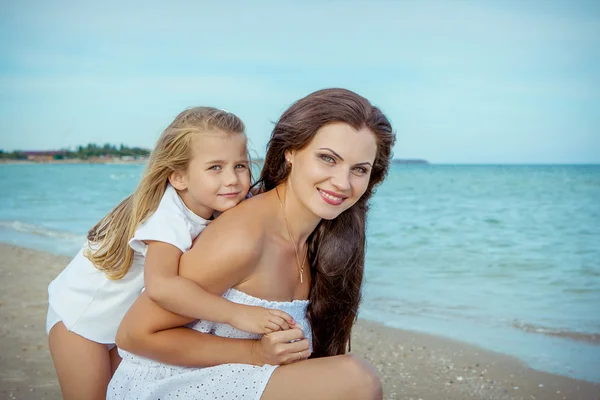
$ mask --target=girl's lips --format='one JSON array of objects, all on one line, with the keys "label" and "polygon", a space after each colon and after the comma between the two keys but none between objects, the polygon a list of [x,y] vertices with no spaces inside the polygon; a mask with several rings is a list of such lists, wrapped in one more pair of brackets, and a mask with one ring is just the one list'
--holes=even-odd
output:
[{"label": "girl's lips", "polygon": [[239,196],[240,192],[234,192],[236,193],[232,193],[220,194],[218,195],[220,196],[228,198],[233,198]]},{"label": "girl's lips", "polygon": [[318,191],[324,201],[331,205],[333,205],[337,206],[342,204],[347,197],[346,196],[342,196],[336,193],[320,189],[318,189]]}]

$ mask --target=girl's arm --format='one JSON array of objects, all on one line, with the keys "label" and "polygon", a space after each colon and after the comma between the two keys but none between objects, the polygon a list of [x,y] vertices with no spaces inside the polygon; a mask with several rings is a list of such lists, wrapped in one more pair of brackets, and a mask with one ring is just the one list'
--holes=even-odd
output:
[{"label": "girl's arm", "polygon": [[160,306],[170,311],[192,319],[204,319],[220,323],[229,323],[235,305],[221,297],[210,294],[192,281],[178,275],[179,263],[182,252],[175,246],[164,242],[154,241],[146,241],[148,245],[144,267],[144,283],[146,292],[149,298]]},{"label": "girl's arm", "polygon": [[283,329],[289,329],[289,326],[295,324],[293,318],[286,313],[278,310],[272,310],[260,307],[241,305],[231,302],[218,295],[210,293],[197,284],[190,280],[178,275],[179,264],[182,253],[176,246],[161,241],[146,241],[148,246],[144,268],[144,283],[148,297],[162,307],[169,311],[186,317],[228,324],[241,330],[253,333],[268,333]]}]

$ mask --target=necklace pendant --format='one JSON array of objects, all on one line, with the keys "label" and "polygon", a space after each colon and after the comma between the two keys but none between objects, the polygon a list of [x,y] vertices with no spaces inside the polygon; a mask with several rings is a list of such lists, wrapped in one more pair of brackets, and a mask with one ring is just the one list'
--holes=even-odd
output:
[{"label": "necklace pendant", "polygon": [[288,233],[291,245],[293,245],[296,258],[296,264],[297,262],[298,269],[300,276],[300,283],[303,283],[303,276],[304,266],[306,261],[307,255],[305,255],[301,265],[299,260],[298,249],[295,243],[290,229],[288,223],[284,208],[283,203],[279,195],[277,188],[275,188],[276,193],[281,207],[283,216]]}]

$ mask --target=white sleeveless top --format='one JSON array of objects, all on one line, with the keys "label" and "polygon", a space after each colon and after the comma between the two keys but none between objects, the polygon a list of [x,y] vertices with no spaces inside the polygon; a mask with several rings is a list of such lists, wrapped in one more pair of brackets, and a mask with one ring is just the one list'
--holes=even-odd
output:
[{"label": "white sleeveless top", "polygon": [[173,187],[169,183],[157,209],[138,229],[129,244],[134,251],[134,260],[126,275],[121,280],[110,280],[82,254],[88,248],[87,244],[82,248],[71,262],[48,287],[49,299],[49,308],[47,322],[47,333],[57,322],[62,321],[67,329],[97,343],[114,344],[116,332],[123,316],[140,294],[144,286],[144,277],[143,270],[147,248],[145,241],[159,241],[172,244],[184,252],[189,250],[193,241],[210,222],[200,217],[187,208]]},{"label": "white sleeveless top", "polygon": [[[272,373],[278,367],[271,365],[257,366],[245,364],[226,364],[204,368],[193,368],[168,365],[120,350],[119,353],[123,359],[109,384],[107,396],[107,400],[145,400],[168,399],[188,400],[197,399],[239,399],[256,400],[260,399]],[[268,301],[254,297],[235,289],[229,289],[222,297],[236,303],[281,310],[292,316],[301,326],[312,350],[312,334],[310,325],[306,317],[308,300],[296,300],[289,302]],[[223,337],[247,339],[259,339],[261,335],[244,332],[225,324],[206,321],[191,322],[187,327],[200,332],[212,334]]]}]

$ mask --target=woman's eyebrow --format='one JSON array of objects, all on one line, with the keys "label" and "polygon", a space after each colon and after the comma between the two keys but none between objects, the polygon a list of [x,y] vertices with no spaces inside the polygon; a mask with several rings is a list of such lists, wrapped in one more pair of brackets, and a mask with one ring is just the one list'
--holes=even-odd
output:
[{"label": "woman's eyebrow", "polygon": [[[329,151],[338,158],[342,161],[344,161],[344,159],[337,153],[331,149],[329,148],[321,148],[318,150],[325,150]],[[364,162],[358,163],[355,165],[367,165],[372,166],[372,164],[370,162],[366,161]]]},{"label": "woman's eyebrow", "polygon": [[329,148],[321,148],[318,150],[325,150],[329,151],[338,158],[342,161],[344,161],[344,159],[337,153],[331,149]]}]

